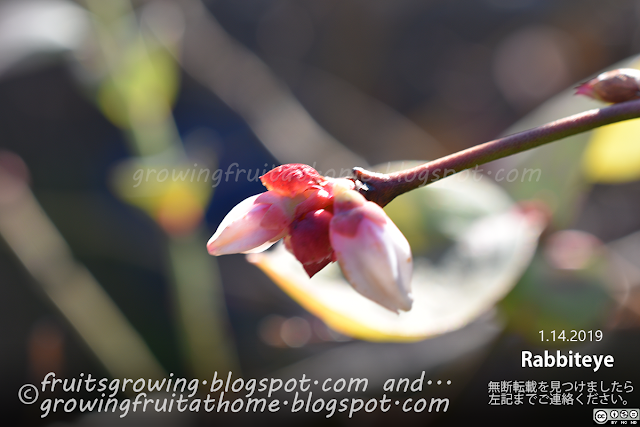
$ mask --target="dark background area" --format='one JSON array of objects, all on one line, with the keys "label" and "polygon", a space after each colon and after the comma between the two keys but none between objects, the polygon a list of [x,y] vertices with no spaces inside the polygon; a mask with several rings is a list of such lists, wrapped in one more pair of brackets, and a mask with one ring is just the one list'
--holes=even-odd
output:
[{"label": "dark background area", "polygon": [[[258,56],[330,135],[370,163],[416,159],[451,153],[495,138],[555,94],[638,52],[640,45],[640,4],[636,1],[541,1],[519,0],[447,1],[257,1],[216,0],[203,2],[227,33]],[[113,167],[132,155],[124,133],[105,118],[69,64],[62,58],[10,69],[0,78],[0,149],[19,155],[29,169],[29,185],[44,211],[67,242],[76,260],[89,269],[167,371],[183,376],[191,375],[180,348],[168,275],[167,235],[151,217],[115,196],[109,180]],[[403,414],[399,412],[361,414],[350,420],[343,414],[327,420],[322,417],[288,418],[214,417],[201,413],[189,419],[193,425],[277,422],[316,425],[386,425],[392,422],[436,426],[488,424],[551,425],[589,425],[593,406],[553,407],[530,406],[494,407],[488,405],[487,382],[504,380],[629,381],[640,387],[640,376],[635,364],[640,358],[637,311],[617,306],[603,291],[597,319],[585,325],[606,331],[603,342],[580,347],[580,352],[615,355],[615,368],[596,373],[575,369],[519,369],[520,350],[549,351],[524,332],[508,300],[498,314],[505,327],[496,337],[460,359],[428,366],[427,378],[454,378],[448,414]],[[77,377],[82,371],[108,378],[108,372],[40,288],[4,240],[0,239],[0,416],[8,425],[99,424],[76,414],[54,414],[41,421],[37,408],[19,404],[15,393],[23,383],[36,383],[51,369],[60,376]],[[373,357],[378,344],[360,343],[338,335],[326,341],[316,334],[303,346],[272,345],[259,334],[269,316],[300,317],[313,326],[317,321],[239,254],[218,259],[232,339],[243,376],[259,378],[330,351],[362,344],[382,371],[399,360]],[[181,70],[179,92],[172,113],[182,140],[205,131],[223,171],[235,161],[251,169],[279,163],[237,112],[190,75]],[[638,231],[638,181],[617,185],[598,184],[585,190],[578,213],[568,227],[582,229],[605,243]],[[209,236],[236,202],[263,190],[258,182],[233,182],[216,188],[203,220]],[[384,111],[407,122],[439,143],[420,145],[414,137],[381,143],[370,135],[383,120],[369,111]],[[554,281],[566,287],[585,278],[557,271],[538,275],[530,270],[524,280],[549,286]],[[422,354],[418,344],[380,344],[392,352]],[[424,369],[418,356],[408,369],[418,375]],[[628,407],[640,406],[636,391],[628,396]],[[544,239],[535,262],[544,263]],[[556,328],[550,319],[547,330]]]}]

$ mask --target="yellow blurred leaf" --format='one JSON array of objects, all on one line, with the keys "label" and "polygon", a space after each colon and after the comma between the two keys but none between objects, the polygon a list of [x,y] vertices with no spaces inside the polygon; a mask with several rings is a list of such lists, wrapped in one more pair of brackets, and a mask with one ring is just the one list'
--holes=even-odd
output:
[{"label": "yellow blurred leaf", "polygon": [[640,119],[635,119],[602,127],[594,131],[583,156],[583,170],[588,180],[601,183],[622,183],[640,179]]},{"label": "yellow blurred leaf", "polygon": [[[604,183],[611,184],[628,182],[640,179],[640,119],[637,119],[618,123],[599,128],[593,131],[591,137],[582,157],[582,169],[587,180],[596,183]],[[633,58],[632,62],[626,61],[611,68],[631,68],[640,69],[640,60]]]},{"label": "yellow blurred leaf", "polygon": [[120,163],[114,170],[111,179],[114,192],[123,200],[145,211],[165,229],[169,234],[182,234],[193,229],[200,223],[207,205],[213,192],[213,188],[210,179],[211,168],[199,168],[193,164],[179,163],[175,164],[167,163],[155,163],[138,159],[130,159]]},{"label": "yellow blurred leaf", "polygon": [[173,235],[180,234],[185,234],[196,228],[204,216],[204,205],[200,199],[199,201],[197,195],[189,185],[175,183],[164,196],[161,200],[156,212],[156,220],[161,225],[164,230]]}]

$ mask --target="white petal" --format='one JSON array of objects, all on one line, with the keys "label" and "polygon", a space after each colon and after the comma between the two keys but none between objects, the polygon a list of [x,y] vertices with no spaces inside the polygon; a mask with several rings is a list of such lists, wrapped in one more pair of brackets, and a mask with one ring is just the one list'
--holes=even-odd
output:
[{"label": "white petal", "polygon": [[270,205],[253,203],[260,194],[244,199],[227,214],[214,234],[207,243],[208,252],[212,255],[220,255],[238,253],[247,253],[253,251],[258,252],[261,250],[265,250],[275,242],[277,237],[282,233],[282,230],[267,229],[260,227],[260,222],[265,212],[269,209]]},{"label": "white petal", "polygon": [[412,260],[410,247],[406,239],[395,225],[389,219],[383,226],[365,219],[360,222],[356,235],[352,238],[336,233],[330,233],[332,246],[335,252],[342,271],[347,279],[358,292],[394,312],[401,310],[407,311],[411,309],[412,301],[410,290],[410,285],[412,270]]},{"label": "white petal", "polygon": [[260,253],[265,251],[275,244],[277,242],[286,235],[286,230],[282,232],[282,233],[263,244],[250,250],[244,251],[241,253],[247,254]]},{"label": "white petal", "polygon": [[215,233],[209,240],[208,244],[217,239],[221,235],[225,228],[234,221],[239,219],[243,217],[251,211],[254,205],[255,200],[262,194],[257,194],[246,199],[242,201],[233,208],[224,218],[218,227]]}]

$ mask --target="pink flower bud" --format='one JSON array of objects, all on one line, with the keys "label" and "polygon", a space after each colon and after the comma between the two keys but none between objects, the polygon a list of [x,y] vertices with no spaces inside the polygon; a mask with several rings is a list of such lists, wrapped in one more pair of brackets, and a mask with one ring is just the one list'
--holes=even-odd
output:
[{"label": "pink flower bud", "polygon": [[297,200],[288,198],[271,191],[250,197],[241,202],[230,211],[223,220],[215,233],[207,243],[208,252],[212,255],[220,255],[236,253],[252,253],[264,251],[274,243],[286,235],[288,226],[293,221],[293,214]]},{"label": "pink flower bud", "polygon": [[330,223],[330,241],[339,264],[346,278],[359,293],[394,312],[410,310],[413,302],[410,292],[410,285],[412,270],[412,257],[410,247],[406,239],[380,206],[367,200],[355,191],[347,190],[335,196],[334,203],[334,215]]},{"label": "pink flower bud", "polygon": [[346,278],[356,290],[366,297],[395,312],[411,309],[410,283],[412,270],[411,250],[406,239],[378,205],[368,201],[355,190],[355,183],[348,179],[334,179],[321,176],[310,165],[290,164],[277,167],[260,178],[269,191],[249,198],[237,205],[224,219],[207,245],[210,254],[215,255],[238,253],[261,252],[283,237],[287,248],[303,266],[308,275],[312,277],[330,263],[337,260]]},{"label": "pink flower bud", "polygon": [[618,103],[640,98],[640,70],[632,69],[618,69],[603,73],[577,87],[576,94],[584,95],[600,101],[612,103]]}]

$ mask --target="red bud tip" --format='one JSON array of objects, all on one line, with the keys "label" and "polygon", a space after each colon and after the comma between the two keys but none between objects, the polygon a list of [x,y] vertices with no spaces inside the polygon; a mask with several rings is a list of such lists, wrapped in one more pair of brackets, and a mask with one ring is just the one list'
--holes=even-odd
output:
[{"label": "red bud tip", "polygon": [[325,179],[315,169],[310,166],[302,164],[284,164],[272,170],[260,177],[263,184],[267,189],[288,197],[294,197],[302,193],[312,186],[321,184]]}]

